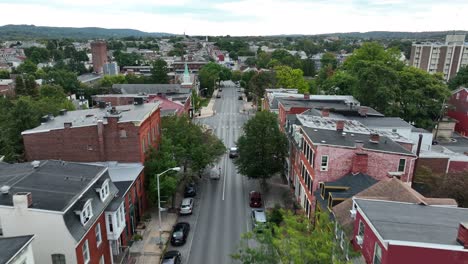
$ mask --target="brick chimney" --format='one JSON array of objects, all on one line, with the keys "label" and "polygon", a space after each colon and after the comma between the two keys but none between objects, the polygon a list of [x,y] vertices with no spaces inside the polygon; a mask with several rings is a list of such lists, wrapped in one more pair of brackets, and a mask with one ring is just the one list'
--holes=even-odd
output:
[{"label": "brick chimney", "polygon": [[305,99],[309,100],[310,98],[310,94],[306,92],[304,94],[304,99]]},{"label": "brick chimney", "polygon": [[371,133],[370,136],[370,142],[375,143],[379,143],[380,136],[378,135],[380,134],[375,133]]},{"label": "brick chimney", "polygon": [[367,154],[362,152],[357,152],[359,153],[355,153],[355,155],[353,158],[352,169],[352,173],[367,173],[368,167],[368,156]]},{"label": "brick chimney", "polygon": [[466,249],[468,249],[468,222],[464,222],[466,223],[460,223],[456,240]]},{"label": "brick chimney", "polygon": [[358,140],[356,140],[355,143],[356,149],[361,150],[362,150],[362,149],[364,145],[364,143],[362,141]]},{"label": "brick chimney", "polygon": [[329,109],[327,108],[323,108],[321,111],[322,118],[323,117],[329,117]]},{"label": "brick chimney", "polygon": [[345,126],[344,120],[337,120],[336,123],[336,131],[342,132],[344,130],[344,126]]},{"label": "brick chimney", "polygon": [[14,207],[20,208],[22,209],[29,208],[32,204],[32,196],[30,192],[18,192],[13,195],[13,203]]}]

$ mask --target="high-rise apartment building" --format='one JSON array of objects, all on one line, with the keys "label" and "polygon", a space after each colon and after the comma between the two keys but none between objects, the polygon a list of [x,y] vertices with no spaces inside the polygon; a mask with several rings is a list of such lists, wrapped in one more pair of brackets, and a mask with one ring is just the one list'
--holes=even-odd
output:
[{"label": "high-rise apartment building", "polygon": [[102,41],[96,41],[91,43],[92,60],[94,72],[98,73],[102,73],[103,71],[103,66],[108,62],[107,53],[107,47],[106,42]]},{"label": "high-rise apartment building", "polygon": [[448,80],[454,77],[460,68],[468,65],[468,42],[465,42],[465,35],[447,35],[445,43],[434,43],[430,42],[418,43],[413,43],[412,45],[410,61],[410,65],[424,70],[430,73],[434,73],[438,72],[443,73],[445,80]]}]

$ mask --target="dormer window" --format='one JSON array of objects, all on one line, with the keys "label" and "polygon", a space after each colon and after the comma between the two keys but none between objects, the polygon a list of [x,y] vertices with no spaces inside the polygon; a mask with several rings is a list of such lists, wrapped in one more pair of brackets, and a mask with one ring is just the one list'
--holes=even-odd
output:
[{"label": "dormer window", "polygon": [[83,225],[87,224],[89,220],[93,217],[92,204],[92,200],[90,199],[88,199],[81,210],[82,211],[76,211],[76,213],[80,215],[80,220],[82,224]]},{"label": "dormer window", "polygon": [[99,193],[101,201],[105,201],[105,200],[109,195],[109,179],[106,179],[103,183],[100,188],[96,188],[96,191]]}]

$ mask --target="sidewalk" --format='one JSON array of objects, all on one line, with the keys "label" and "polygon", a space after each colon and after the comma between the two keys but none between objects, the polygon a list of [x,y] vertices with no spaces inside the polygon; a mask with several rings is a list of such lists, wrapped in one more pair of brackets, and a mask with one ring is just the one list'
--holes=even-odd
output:
[{"label": "sidewalk", "polygon": [[216,98],[212,97],[209,102],[208,106],[200,108],[200,112],[202,114],[198,115],[198,112],[195,116],[195,118],[202,118],[209,117],[214,115],[214,107],[215,99]]},{"label": "sidewalk", "polygon": [[176,213],[161,212],[162,227],[161,225],[162,233],[163,247],[161,250],[159,247],[159,220],[156,208],[151,208],[151,221],[147,225],[143,233],[143,240],[134,242],[130,249],[130,254],[136,258],[136,264],[142,264],[159,263],[161,256],[165,249],[168,245],[168,240],[174,224],[176,223],[178,216]]}]

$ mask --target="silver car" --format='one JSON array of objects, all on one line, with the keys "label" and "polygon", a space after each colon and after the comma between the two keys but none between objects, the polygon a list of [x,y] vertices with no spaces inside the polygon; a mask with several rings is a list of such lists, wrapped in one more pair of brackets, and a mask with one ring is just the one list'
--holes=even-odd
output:
[{"label": "silver car", "polygon": [[254,229],[263,227],[266,223],[266,215],[264,209],[254,209],[253,208],[251,218],[252,216],[252,224]]},{"label": "silver car", "polygon": [[193,208],[193,198],[184,198],[182,201],[180,209],[180,214],[183,215],[192,214]]}]

